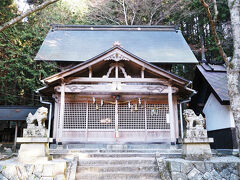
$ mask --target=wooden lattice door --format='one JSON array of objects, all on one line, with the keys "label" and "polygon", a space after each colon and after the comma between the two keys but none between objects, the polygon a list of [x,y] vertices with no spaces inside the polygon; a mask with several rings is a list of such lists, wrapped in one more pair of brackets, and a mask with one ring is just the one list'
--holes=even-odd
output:
[{"label": "wooden lattice door", "polygon": [[[139,105],[139,104],[119,104],[117,106],[114,104],[105,104],[101,106],[100,104],[86,103],[66,103],[65,106],[63,129],[65,133],[64,137],[68,136],[67,138],[75,141],[92,142],[133,142],[137,141],[148,142],[157,141],[158,139],[162,139],[165,134],[170,131],[170,126],[168,118],[168,114],[169,112],[167,104],[149,104],[145,103]],[[116,117],[116,112],[118,114]]]}]

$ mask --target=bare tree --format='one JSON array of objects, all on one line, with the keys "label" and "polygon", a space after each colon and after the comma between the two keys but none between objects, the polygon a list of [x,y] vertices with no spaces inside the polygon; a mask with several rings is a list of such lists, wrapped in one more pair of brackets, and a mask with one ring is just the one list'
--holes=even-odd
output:
[{"label": "bare tree", "polygon": [[172,13],[178,9],[181,10],[192,1],[174,0],[169,1],[167,0],[112,0],[95,0],[89,3],[92,8],[90,12],[88,18],[94,21],[99,20],[99,21],[104,20],[110,23],[114,24],[135,25],[133,24],[150,25],[156,25],[164,22],[162,21],[170,16]]},{"label": "bare tree", "polygon": [[231,18],[231,22],[234,48],[233,57],[229,61],[223,49],[216,30],[216,24],[218,13],[217,4],[216,0],[213,0],[214,6],[214,15],[213,17],[209,7],[205,0],[201,0],[201,2],[205,9],[206,9],[211,28],[214,38],[219,50],[219,52],[223,59],[226,65],[227,69],[228,91],[230,102],[231,110],[232,110],[235,123],[237,136],[238,145],[239,145],[240,133],[240,99],[239,84],[240,62],[240,1],[238,0],[228,0],[228,5],[230,12]]},{"label": "bare tree", "polygon": [[14,18],[7,22],[2,25],[0,25],[0,32],[1,32],[7,28],[15,24],[31,14],[38,11],[43,9],[49,5],[54,3],[60,0],[47,0],[45,1],[41,4],[35,7],[28,10],[24,13],[20,15],[15,18]]}]

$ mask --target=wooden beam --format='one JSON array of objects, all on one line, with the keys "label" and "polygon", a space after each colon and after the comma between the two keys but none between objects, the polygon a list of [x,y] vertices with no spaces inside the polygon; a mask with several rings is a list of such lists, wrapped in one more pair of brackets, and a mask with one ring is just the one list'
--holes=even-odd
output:
[{"label": "wooden beam", "polygon": [[70,77],[66,79],[69,83],[81,83],[85,82],[94,83],[105,83],[109,82],[110,83],[114,82],[131,83],[160,83],[166,85],[168,85],[169,84],[167,80],[160,78],[94,78],[76,77]]},{"label": "wooden beam", "polygon": [[[170,89],[166,86],[160,85],[132,85],[118,84],[117,86],[114,84],[108,84],[92,85],[80,84],[82,85],[76,84],[65,85],[65,92],[68,93],[75,93],[92,94],[103,93],[107,94],[116,93],[139,94],[146,94],[150,95],[159,94],[168,94]],[[55,91],[56,91],[62,94],[62,88],[61,86],[57,86],[56,88],[55,86]],[[176,88],[171,88],[171,93],[175,93],[179,90]]]},{"label": "wooden beam", "polygon": [[172,92],[172,88],[169,84],[168,89],[168,97],[169,111],[170,127],[170,135],[171,143],[175,143],[176,139],[175,141],[175,131],[174,120],[174,116],[173,103]]},{"label": "wooden beam", "polygon": [[53,82],[62,78],[64,78],[75,73],[77,73],[83,70],[100,62],[113,54],[114,54],[117,52],[124,53],[124,56],[126,56],[126,58],[139,65],[140,66],[144,67],[150,71],[154,73],[169,79],[173,79],[176,83],[183,85],[185,85],[186,82],[174,76],[169,73],[162,71],[156,68],[155,67],[141,61],[118,49],[116,49],[102,56],[95,60],[85,64],[77,66],[56,74],[52,76],[45,78],[44,81],[45,83],[49,84]]}]

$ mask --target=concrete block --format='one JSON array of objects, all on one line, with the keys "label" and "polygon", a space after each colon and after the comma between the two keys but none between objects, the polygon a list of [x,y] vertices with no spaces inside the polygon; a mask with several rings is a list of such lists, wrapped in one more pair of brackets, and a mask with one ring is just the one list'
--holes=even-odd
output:
[{"label": "concrete block", "polygon": [[174,172],[181,172],[181,164],[179,162],[171,161],[170,165],[171,163],[171,171]]},{"label": "concrete block", "polygon": [[39,164],[35,166],[33,173],[40,177],[43,171],[43,164]]},{"label": "concrete block", "polygon": [[18,154],[18,158],[19,162],[30,164],[37,162],[43,162],[47,161],[51,159],[51,156],[49,156],[49,151],[48,144],[46,143],[29,143],[25,144],[21,144],[20,149]]},{"label": "concrete block", "polygon": [[212,170],[211,173],[211,174],[214,178],[215,179],[222,179],[218,172],[216,170]]},{"label": "concrete block", "polygon": [[2,172],[3,176],[5,176],[7,179],[16,180],[18,179],[17,174],[16,166],[14,165],[7,165],[3,168]]},{"label": "concrete block", "polygon": [[40,180],[54,180],[53,177],[41,177]]},{"label": "concrete block", "polygon": [[240,178],[240,177],[234,174],[231,174],[230,179],[233,180],[239,180]]},{"label": "concrete block", "polygon": [[205,165],[206,172],[212,172],[210,171],[214,170],[214,164],[211,162],[206,162],[204,163]]},{"label": "concrete block", "polygon": [[45,177],[53,177],[53,168],[54,168],[52,164],[46,164],[45,166],[44,164],[42,175],[43,177],[47,176]]},{"label": "concrete block", "polygon": [[194,168],[189,172],[188,177],[190,179],[196,178],[200,173],[200,171],[195,168]]},{"label": "concrete block", "polygon": [[25,167],[26,166],[20,165],[15,167],[17,170],[17,174],[20,179],[25,179],[29,176],[28,175],[27,171]]},{"label": "concrete block", "polygon": [[39,177],[34,174],[33,174],[29,176],[27,180],[40,180],[40,177]]},{"label": "concrete block", "polygon": [[181,167],[181,172],[187,174],[194,168],[193,164],[190,162],[182,162]]},{"label": "concrete block", "polygon": [[203,178],[206,180],[214,180],[214,179],[211,173],[210,172],[206,172],[205,174],[204,172]]},{"label": "concrete block", "polygon": [[65,178],[66,177],[62,174],[56,176],[55,175],[54,180],[64,180]]},{"label": "concrete block", "polygon": [[54,162],[53,160],[54,165],[53,163],[52,167],[53,165],[52,169],[53,171],[53,175],[54,177],[60,174],[64,174],[65,171],[67,167],[66,161],[60,161]]},{"label": "concrete block", "polygon": [[172,172],[172,180],[187,180],[188,178],[186,174],[178,172]]},{"label": "concrete block", "polygon": [[227,169],[223,169],[220,173],[221,177],[227,179],[231,176],[231,174],[229,170],[230,169],[225,168]]},{"label": "concrete block", "polygon": [[194,164],[195,168],[199,170],[200,172],[205,173],[206,172],[204,162],[202,161],[198,162],[194,162]]},{"label": "concrete block", "polygon": [[8,180],[6,177],[1,174],[0,175],[0,180]]},{"label": "concrete block", "polygon": [[211,158],[212,156],[210,146],[209,144],[202,144],[194,143],[190,144],[191,143],[187,144],[183,144],[182,149],[182,153],[184,158],[190,160],[206,160]]}]

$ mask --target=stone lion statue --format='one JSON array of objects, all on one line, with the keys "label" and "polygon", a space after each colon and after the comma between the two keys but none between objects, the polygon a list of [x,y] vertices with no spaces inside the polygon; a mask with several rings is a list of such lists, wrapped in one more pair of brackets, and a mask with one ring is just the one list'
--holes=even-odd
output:
[{"label": "stone lion statue", "polygon": [[40,109],[39,107],[33,116],[30,112],[28,115],[26,120],[29,127],[30,124],[34,125],[36,122],[38,125],[38,127],[45,127],[45,120],[47,119],[48,109],[44,107],[40,107]]},{"label": "stone lion statue", "polygon": [[[201,114],[198,117],[192,109],[186,109],[183,114],[186,122],[187,122],[187,129],[204,129],[205,119]],[[195,127],[194,125],[195,123]]]}]

